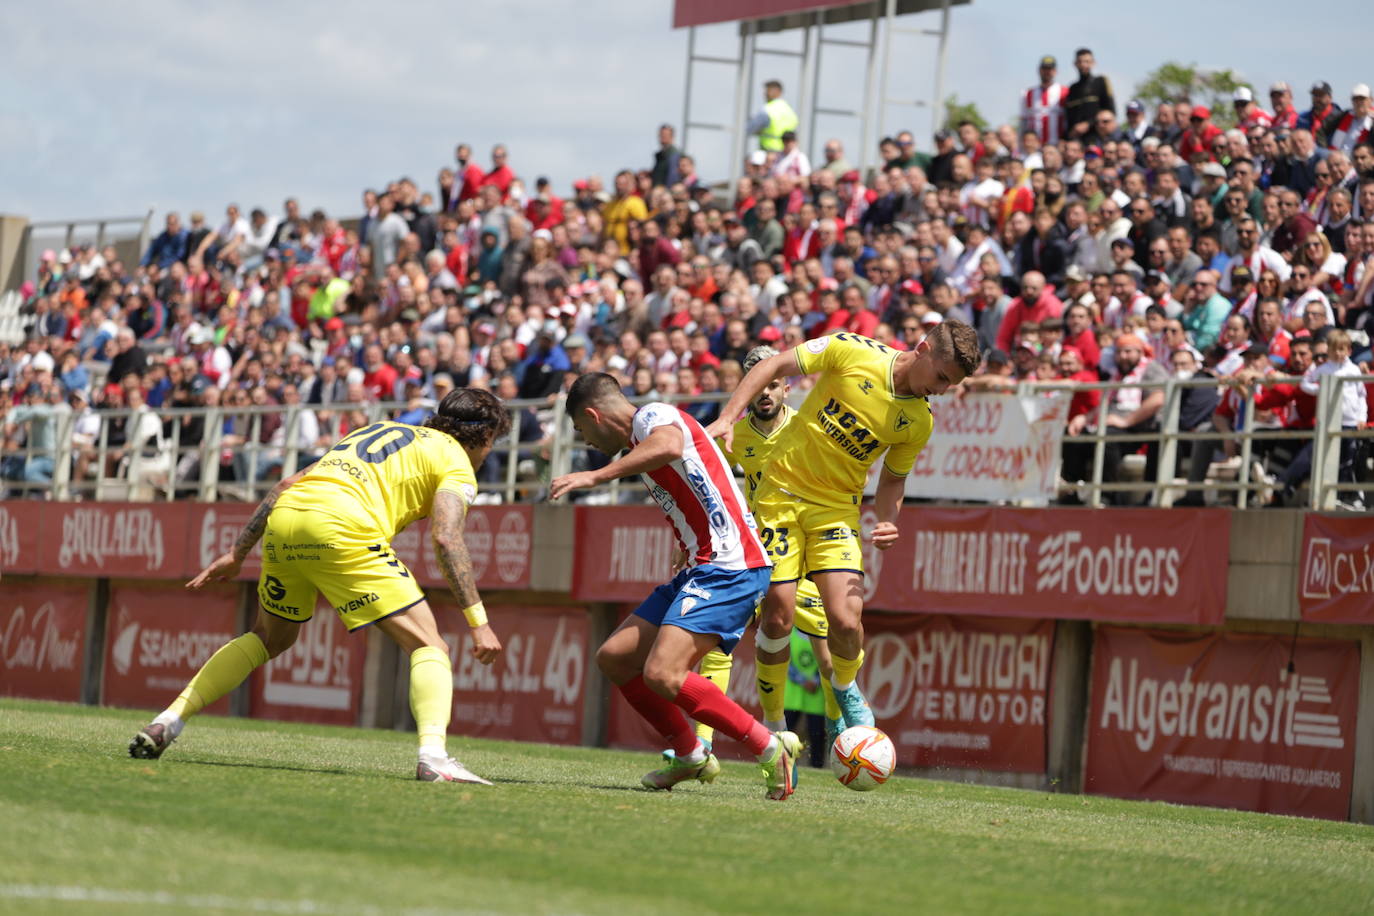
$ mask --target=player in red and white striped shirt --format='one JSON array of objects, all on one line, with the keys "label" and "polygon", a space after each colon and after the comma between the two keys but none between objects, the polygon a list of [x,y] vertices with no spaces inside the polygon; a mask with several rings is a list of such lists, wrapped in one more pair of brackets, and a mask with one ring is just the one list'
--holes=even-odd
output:
[{"label": "player in red and white striped shirt", "polygon": [[694,418],[670,404],[653,402],[636,409],[624,396],[614,376],[592,372],[579,378],[568,391],[566,410],[585,442],[610,456],[630,450],[601,469],[564,475],[552,481],[550,497],[638,474],[671,523],[679,548],[674,579],[658,587],[597,650],[598,665],[629,703],[668,742],[667,765],[646,775],[641,782],[650,789],[667,789],[687,779],[712,782],[721,769],[709,747],[698,738],[687,716],[743,743],[760,761],[770,799],[783,800],[793,793],[800,741],[791,731],[771,732],[693,668],[710,649],[731,653],[768,587],[772,566],[731,469],[721,450]]},{"label": "player in red and white striped shirt", "polygon": [[1044,144],[1056,144],[1065,136],[1067,126],[1065,106],[1068,89],[1054,81],[1057,70],[1055,57],[1047,56],[1041,59],[1039,67],[1040,82],[1023,93],[1021,103],[1021,113],[1022,133],[1034,132]]}]

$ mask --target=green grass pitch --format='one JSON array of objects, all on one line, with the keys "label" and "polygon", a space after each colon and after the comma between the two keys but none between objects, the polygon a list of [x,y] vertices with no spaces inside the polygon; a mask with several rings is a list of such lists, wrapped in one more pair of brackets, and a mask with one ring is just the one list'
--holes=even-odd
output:
[{"label": "green grass pitch", "polygon": [[125,746],[147,713],[32,702],[0,701],[0,913],[215,912],[320,913],[581,913],[592,914],[1066,912],[1237,912],[1368,913],[1374,910],[1374,827],[899,778],[872,794],[851,793],[822,771],[803,770],[798,793],[786,803],[767,802],[755,767],[727,763],[720,781],[657,794],[638,790],[638,779],[656,760],[647,754],[451,738],[451,752],[500,785],[490,788],[414,783],[412,735],[206,717],[195,720],[161,762],[131,760]]}]

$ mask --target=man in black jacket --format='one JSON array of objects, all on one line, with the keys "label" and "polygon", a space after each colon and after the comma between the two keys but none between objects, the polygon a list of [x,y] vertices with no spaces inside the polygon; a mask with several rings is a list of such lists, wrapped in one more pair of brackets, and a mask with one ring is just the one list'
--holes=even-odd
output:
[{"label": "man in black jacket", "polygon": [[1115,115],[1115,102],[1109,80],[1102,76],[1094,76],[1092,72],[1095,62],[1093,52],[1086,48],[1079,48],[1075,55],[1075,65],[1081,78],[1069,88],[1066,109],[1070,137],[1083,138],[1095,125],[1095,118],[1099,111],[1108,111]]}]

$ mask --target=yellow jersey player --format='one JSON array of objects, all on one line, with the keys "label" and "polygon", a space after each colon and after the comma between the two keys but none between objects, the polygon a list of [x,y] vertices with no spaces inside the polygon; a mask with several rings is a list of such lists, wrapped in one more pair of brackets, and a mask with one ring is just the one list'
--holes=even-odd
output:
[{"label": "yellow jersey player", "polygon": [[804,345],[761,361],[745,376],[708,432],[734,452],[734,420],[775,378],[816,374],[815,384],[795,417],[787,425],[763,474],[753,506],[774,565],[770,589],[764,601],[756,644],[759,680],[771,682],[781,712],[798,580],[804,575],[816,584],[830,624],[828,639],[833,668],[831,682],[846,726],[874,725],[872,713],[854,682],[862,662],[862,553],[859,538],[860,504],[869,469],[882,457],[875,499],[874,547],[888,550],[899,538],[896,520],[903,501],[905,479],[933,430],[928,398],[960,383],[979,361],[976,333],[961,321],[942,321],[914,351],[898,351],[865,337],[843,332],[807,341]]},{"label": "yellow jersey player", "polygon": [[263,539],[263,562],[258,584],[259,614],[252,630],[221,647],[204,665],[172,704],[136,735],[129,749],[131,757],[158,758],[181,732],[184,721],[241,684],[257,668],[292,646],[322,592],[350,632],[374,624],[410,655],[410,704],[419,735],[417,780],[489,784],[446,754],[445,746],[453,686],[450,654],[418,583],[391,549],[390,540],[415,519],[432,516],[431,537],[438,562],[472,629],[473,653],[482,664],[492,663],[502,649],[486,618],[462,535],[466,513],[477,489],[474,471],[509,427],[509,415],[496,396],[479,389],[456,389],[444,398],[435,414],[422,428],[387,420],[350,432],[312,466],[278,483],[259,506],[232,547],[188,583],[188,589],[234,579],[258,539]]},{"label": "yellow jersey player", "polygon": [[[770,381],[750,404],[745,416],[734,423],[733,447],[725,452],[727,459],[744,472],[746,499],[752,511],[757,493],[765,475],[765,467],[776,446],[783,438],[783,431],[797,413],[785,403],[790,387],[782,377]],[[822,689],[825,702],[827,739],[832,740],[843,728],[843,720],[829,680],[833,672],[827,644],[828,623],[818,589],[811,580],[803,578],[797,584],[794,627],[810,639],[822,676]],[[779,678],[776,670],[770,670],[768,678],[759,678],[759,693],[765,714],[765,723],[773,732],[785,729],[782,691],[776,687]],[[702,659],[701,673],[725,690],[728,685],[732,661],[731,656],[713,650]],[[746,372],[763,360],[777,355],[778,351],[768,346],[758,346],[749,352],[742,365]],[[698,733],[708,741],[711,736],[710,727],[698,724]],[[785,684],[788,663],[783,661],[781,677]]]}]

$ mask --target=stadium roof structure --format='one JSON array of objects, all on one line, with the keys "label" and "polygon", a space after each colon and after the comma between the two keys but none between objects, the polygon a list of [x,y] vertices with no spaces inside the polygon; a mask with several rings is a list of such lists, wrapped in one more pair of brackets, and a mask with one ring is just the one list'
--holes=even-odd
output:
[{"label": "stadium roof structure", "polygon": [[[858,3],[837,4],[826,0],[674,0],[673,28],[689,28],[682,139],[685,147],[692,129],[726,131],[732,133],[730,175],[732,185],[741,173],[749,142],[743,130],[748,117],[749,92],[754,88],[757,58],[762,55],[788,57],[800,61],[801,87],[793,102],[802,124],[812,129],[803,130],[804,147],[814,162],[820,133],[815,128],[817,114],[859,119],[858,168],[866,170],[889,106],[923,107],[930,111],[932,133],[940,124],[951,7],[970,4],[973,0],[874,0]],[[893,37],[900,35],[937,39],[934,76],[928,97],[891,97],[888,90]],[[867,51],[863,98],[861,108],[832,108],[818,105],[825,48],[858,47]],[[694,121],[691,117],[695,69],[703,64],[726,66],[735,69],[735,105],[732,123]],[[737,56],[727,57],[697,53],[697,29],[704,25],[739,22],[739,48]],[[801,50],[759,47],[758,35],[802,29]],[[826,36],[825,27],[860,21],[870,22],[867,40]],[[939,28],[917,28],[897,24],[898,17],[939,11]]]}]

